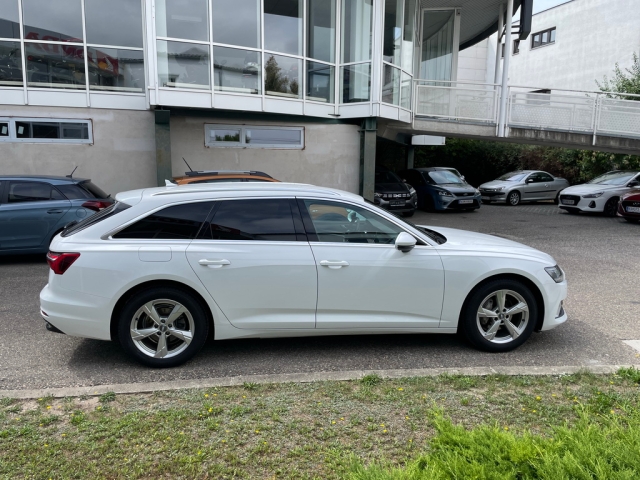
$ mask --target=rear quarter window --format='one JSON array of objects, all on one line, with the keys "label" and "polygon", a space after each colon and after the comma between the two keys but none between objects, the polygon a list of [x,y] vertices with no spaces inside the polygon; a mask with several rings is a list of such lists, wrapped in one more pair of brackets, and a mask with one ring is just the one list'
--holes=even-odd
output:
[{"label": "rear quarter window", "polygon": [[167,239],[188,240],[196,238],[201,227],[206,220],[214,203],[210,202],[199,202],[176,205],[164,208],[136,222],[112,236],[116,239]]},{"label": "rear quarter window", "polygon": [[110,206],[76,223],[75,222],[67,225],[61,234],[62,237],[69,237],[89,227],[101,222],[106,219],[118,214],[127,209],[131,206],[121,202],[116,202]]}]

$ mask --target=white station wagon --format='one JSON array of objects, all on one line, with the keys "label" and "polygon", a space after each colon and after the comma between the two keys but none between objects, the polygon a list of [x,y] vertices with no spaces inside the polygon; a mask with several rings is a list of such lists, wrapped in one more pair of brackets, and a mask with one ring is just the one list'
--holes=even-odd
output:
[{"label": "white station wagon", "polygon": [[40,293],[41,314],[50,330],[76,336],[107,340],[118,339],[127,352],[149,367],[179,366],[198,352],[213,329],[214,339],[396,333],[461,333],[474,347],[493,352],[509,351],[524,343],[533,331],[552,329],[567,319],[563,304],[568,288],[562,271],[550,255],[505,239],[453,229],[412,225],[350,193],[307,185],[278,183],[258,184],[231,183],[172,186],[119,193],[114,205],[65,229],[51,244],[49,283]]}]

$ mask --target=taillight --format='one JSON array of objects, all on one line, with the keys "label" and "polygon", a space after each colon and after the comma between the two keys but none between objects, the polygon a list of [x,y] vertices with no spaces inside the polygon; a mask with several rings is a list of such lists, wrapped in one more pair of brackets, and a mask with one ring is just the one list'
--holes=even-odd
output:
[{"label": "taillight", "polygon": [[101,201],[88,201],[82,204],[83,209],[84,208],[96,211],[96,212],[101,210],[111,205],[112,203],[113,202]]},{"label": "taillight", "polygon": [[55,274],[60,275],[64,274],[67,270],[79,257],[81,253],[58,253],[49,251],[47,255],[47,260],[50,267],[53,270]]}]

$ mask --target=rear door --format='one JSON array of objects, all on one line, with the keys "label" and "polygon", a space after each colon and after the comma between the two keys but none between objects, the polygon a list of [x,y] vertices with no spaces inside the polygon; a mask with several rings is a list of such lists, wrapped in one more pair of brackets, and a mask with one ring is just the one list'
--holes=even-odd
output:
[{"label": "rear door", "polygon": [[57,189],[47,182],[29,181],[8,181],[0,208],[0,245],[2,249],[24,249],[47,248],[54,233],[60,228],[64,216],[71,207],[71,202],[64,197]]},{"label": "rear door", "polygon": [[281,198],[255,198],[216,201],[216,205],[199,238],[193,241],[187,250],[187,257],[191,266],[231,324],[240,329],[314,329],[317,295],[317,273],[315,260],[305,234],[298,208],[293,199]]}]

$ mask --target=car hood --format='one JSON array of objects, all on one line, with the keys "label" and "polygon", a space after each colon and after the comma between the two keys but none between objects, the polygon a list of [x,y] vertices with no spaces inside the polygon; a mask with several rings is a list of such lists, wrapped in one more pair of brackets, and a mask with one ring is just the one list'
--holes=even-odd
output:
[{"label": "car hood", "polygon": [[640,189],[634,189],[625,194],[621,197],[621,200],[630,201],[640,201]]},{"label": "car hood", "polygon": [[374,189],[375,193],[405,193],[410,192],[406,184],[397,182],[398,183],[376,183]]},{"label": "car hood", "polygon": [[624,191],[628,188],[624,185],[615,185],[593,184],[581,184],[566,188],[560,193],[564,194],[579,195],[589,194],[597,192],[612,192],[620,190]]},{"label": "car hood", "polygon": [[445,190],[450,192],[454,194],[471,193],[476,193],[476,188],[468,184],[437,184],[432,186],[436,188]]},{"label": "car hood", "polygon": [[504,188],[508,188],[522,184],[519,182],[513,182],[505,181],[496,180],[488,182],[487,182],[479,186],[481,187],[478,188],[488,188],[493,189],[502,187]]},{"label": "car hood", "polygon": [[476,252],[496,253],[508,255],[517,255],[532,258],[551,266],[556,264],[555,260],[549,255],[536,249],[514,241],[492,235],[485,234],[463,230],[442,227],[423,226],[441,234],[447,238],[447,242],[440,247],[443,247],[462,250],[470,250]]}]

